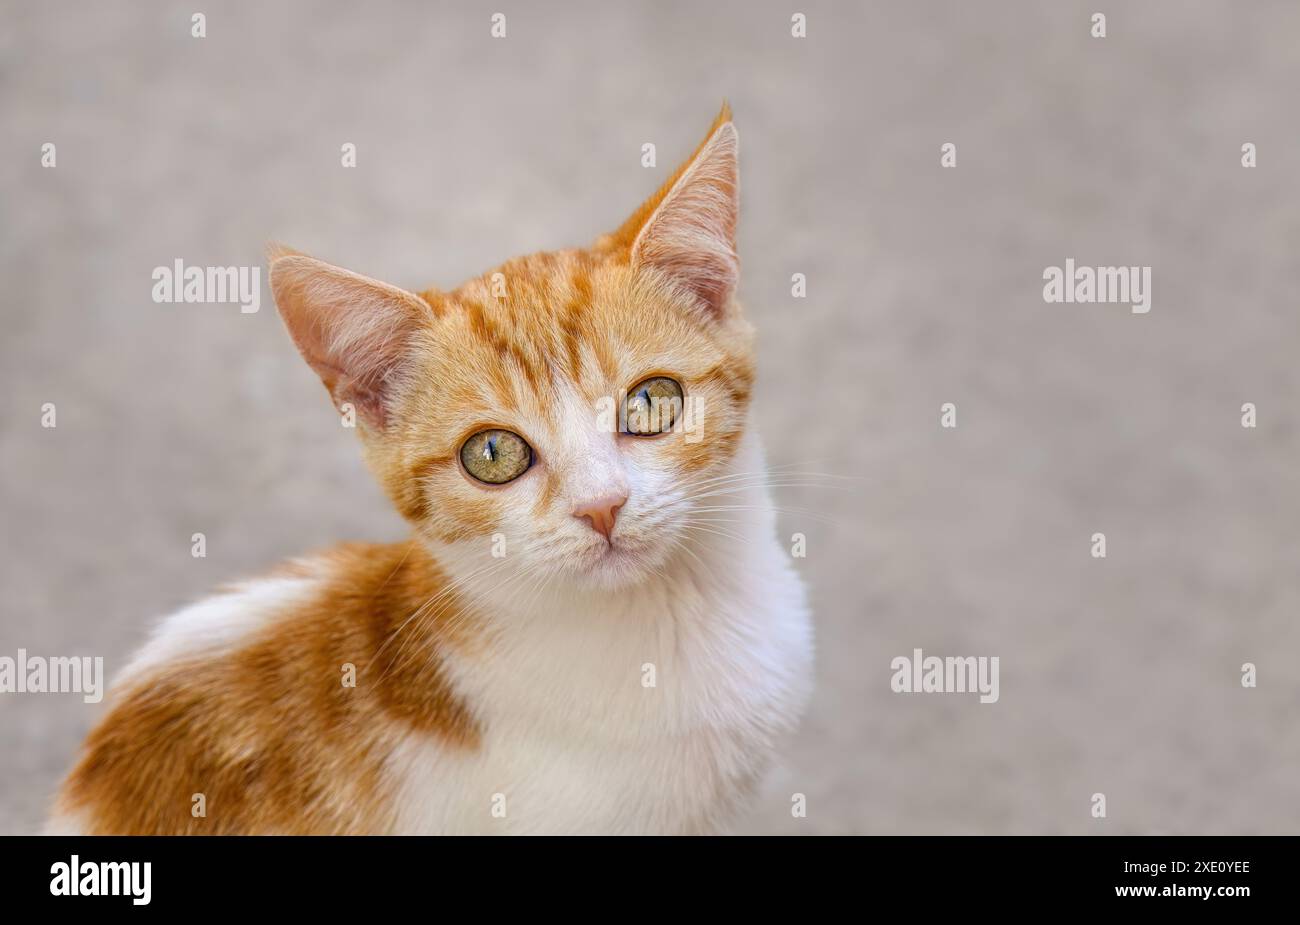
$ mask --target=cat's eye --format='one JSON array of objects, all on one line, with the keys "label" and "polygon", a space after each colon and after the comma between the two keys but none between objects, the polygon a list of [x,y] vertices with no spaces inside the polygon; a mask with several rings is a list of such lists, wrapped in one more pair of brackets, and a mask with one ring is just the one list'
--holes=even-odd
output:
[{"label": "cat's eye", "polygon": [[636,436],[652,436],[670,431],[676,423],[683,410],[683,392],[679,383],[668,377],[652,377],[643,381],[628,392],[624,406],[625,432]]},{"label": "cat's eye", "polygon": [[489,484],[502,484],[515,480],[528,469],[532,461],[532,449],[522,437],[510,431],[499,429],[489,429],[478,432],[467,439],[461,448],[460,457],[465,470],[476,479]]}]

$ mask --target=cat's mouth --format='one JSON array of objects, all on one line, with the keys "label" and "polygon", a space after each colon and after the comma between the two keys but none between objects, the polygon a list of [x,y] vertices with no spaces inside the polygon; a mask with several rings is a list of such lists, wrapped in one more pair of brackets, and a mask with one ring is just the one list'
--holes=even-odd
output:
[{"label": "cat's mouth", "polygon": [[586,579],[602,587],[611,588],[622,587],[646,579],[657,563],[644,543],[616,535],[608,539],[593,543],[576,564],[575,570]]}]

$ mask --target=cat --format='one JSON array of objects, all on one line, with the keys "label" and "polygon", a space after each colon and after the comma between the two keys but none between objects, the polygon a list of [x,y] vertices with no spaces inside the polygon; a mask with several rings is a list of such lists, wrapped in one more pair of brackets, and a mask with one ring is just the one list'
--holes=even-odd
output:
[{"label": "cat", "polygon": [[389,545],[350,544],[299,560],[167,617],[113,686],[111,710],[91,732],[58,796],[49,831],[93,833],[707,833],[725,830],[753,795],[780,739],[795,728],[811,691],[812,626],[804,590],[780,541],[750,400],[754,374],[752,331],[737,302],[738,135],[726,105],[695,152],[621,227],[585,248],[520,257],[451,291],[409,292],[280,247],[270,251],[270,289],[293,341],[358,432],[368,465],[413,531],[410,541]]}]

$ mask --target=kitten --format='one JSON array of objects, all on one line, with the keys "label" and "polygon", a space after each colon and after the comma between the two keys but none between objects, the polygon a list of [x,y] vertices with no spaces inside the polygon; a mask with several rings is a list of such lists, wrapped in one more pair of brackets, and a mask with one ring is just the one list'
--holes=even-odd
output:
[{"label": "kitten", "polygon": [[736,303],[737,133],[725,106],[699,149],[625,224],[590,247],[518,258],[452,291],[408,292],[285,249],[271,253],[270,286],[291,337],[342,413],[354,415],[367,462],[414,532],[405,544],[342,546],[223,592],[169,617],[118,680],[111,711],[93,731],[60,794],[51,830],[99,833],[701,833],[725,826],[768,765],[778,736],[794,728],[810,689],[811,629],[804,593],[777,534],[749,404],[754,367],[750,328]]}]

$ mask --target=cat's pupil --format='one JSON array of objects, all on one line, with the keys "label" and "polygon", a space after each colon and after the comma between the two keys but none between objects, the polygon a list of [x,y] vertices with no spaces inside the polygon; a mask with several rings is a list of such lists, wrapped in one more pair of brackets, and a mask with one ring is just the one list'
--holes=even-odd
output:
[{"label": "cat's pupil", "polygon": [[487,440],[484,445],[483,458],[488,461],[494,461],[496,457],[495,444],[495,440]]}]

